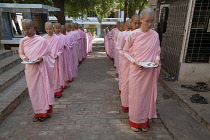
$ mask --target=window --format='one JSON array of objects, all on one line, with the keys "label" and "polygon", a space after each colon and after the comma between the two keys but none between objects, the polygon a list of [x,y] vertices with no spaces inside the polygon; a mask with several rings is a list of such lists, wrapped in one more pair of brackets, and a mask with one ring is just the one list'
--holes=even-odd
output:
[{"label": "window", "polygon": [[22,13],[10,13],[11,22],[13,37],[23,37],[24,36],[22,30],[22,22],[23,18]]}]

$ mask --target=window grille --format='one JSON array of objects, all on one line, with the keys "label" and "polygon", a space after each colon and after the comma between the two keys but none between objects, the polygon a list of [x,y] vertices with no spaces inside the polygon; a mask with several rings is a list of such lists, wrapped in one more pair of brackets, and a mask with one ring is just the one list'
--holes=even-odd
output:
[{"label": "window grille", "polygon": [[195,6],[192,23],[191,28],[188,45],[185,62],[188,63],[196,62],[199,63],[209,63],[210,59],[210,17],[210,0],[196,0]]}]

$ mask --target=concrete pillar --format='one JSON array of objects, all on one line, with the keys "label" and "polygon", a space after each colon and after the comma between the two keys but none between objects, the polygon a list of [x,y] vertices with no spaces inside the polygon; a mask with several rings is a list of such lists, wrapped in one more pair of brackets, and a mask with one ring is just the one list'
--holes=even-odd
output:
[{"label": "concrete pillar", "polygon": [[101,24],[97,25],[96,24],[97,30],[97,36],[100,36],[101,34]]}]

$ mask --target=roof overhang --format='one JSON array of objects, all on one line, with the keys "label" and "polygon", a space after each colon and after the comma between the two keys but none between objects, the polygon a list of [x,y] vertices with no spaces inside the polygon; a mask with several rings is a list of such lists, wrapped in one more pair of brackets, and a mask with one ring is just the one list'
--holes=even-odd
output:
[{"label": "roof overhang", "polygon": [[2,12],[17,12],[15,13],[21,12],[25,12],[40,13],[46,13],[46,11],[60,11],[60,9],[58,8],[52,7],[47,5],[37,4],[24,4],[8,3],[0,3],[0,8]]}]

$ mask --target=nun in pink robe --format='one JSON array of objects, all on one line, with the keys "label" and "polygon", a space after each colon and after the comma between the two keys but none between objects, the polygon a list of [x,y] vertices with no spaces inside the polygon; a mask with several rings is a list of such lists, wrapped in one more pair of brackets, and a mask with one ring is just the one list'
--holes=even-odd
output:
[{"label": "nun in pink robe", "polygon": [[104,32],[104,45],[106,53],[107,57],[108,56],[107,51],[108,40],[107,35],[109,33]]},{"label": "nun in pink robe", "polygon": [[88,49],[88,53],[91,53],[92,51],[92,34],[89,32],[87,32],[89,40],[88,44],[89,48]]},{"label": "nun in pink robe", "polygon": [[74,31],[77,35],[77,54],[79,63],[83,62],[82,61],[82,52],[81,54],[82,46],[82,39],[78,30],[74,30]]},{"label": "nun in pink robe", "polygon": [[56,34],[60,37],[61,41],[61,45],[64,49],[63,54],[64,63],[63,68],[64,66],[64,71],[63,75],[65,82],[65,84],[64,89],[67,85],[68,81],[71,81],[72,80],[72,76],[71,69],[69,67],[69,58],[70,60],[69,53],[69,49],[68,44],[69,40],[66,36],[61,33],[58,33],[60,34]]},{"label": "nun in pink robe", "polygon": [[121,37],[119,41],[119,49],[118,47],[119,59],[119,89],[121,90],[121,94],[120,98],[121,96],[122,109],[126,111],[127,109],[128,111],[128,105],[129,107],[128,100],[128,94],[129,90],[128,92],[129,86],[128,82],[129,76],[129,68],[130,68],[129,66],[131,62],[126,58],[123,55],[123,48],[125,44],[127,37],[130,32],[131,31],[123,31]]},{"label": "nun in pink robe", "polygon": [[111,38],[111,32],[110,30],[107,34],[107,48],[106,49],[108,57],[111,59],[110,52],[110,47],[112,39]]},{"label": "nun in pink robe", "polygon": [[152,118],[157,118],[156,108],[157,88],[157,83],[159,75],[160,67],[156,68],[147,68],[139,69],[134,62],[154,62],[158,60],[160,60],[160,51],[159,38],[158,33],[150,29],[149,31],[145,32],[141,31],[141,29],[137,29],[132,32],[128,37],[126,41],[126,43],[123,49],[125,52],[125,58],[126,56],[129,61],[131,61],[130,65],[129,76],[129,116],[130,126],[134,128],[147,128],[148,126],[148,120]]},{"label": "nun in pink robe", "polygon": [[63,49],[61,45],[60,38],[60,37],[54,34],[50,36],[48,34],[44,36],[43,36],[48,42],[50,48],[52,52],[53,56],[59,56],[55,59],[54,70],[54,87],[55,95],[60,95],[62,91],[62,86],[64,86],[65,85],[64,80],[62,74],[63,76]]},{"label": "nun in pink robe", "polygon": [[[113,57],[115,60],[115,49],[116,45],[117,41],[116,43],[117,39],[117,34],[121,31],[117,28],[113,30],[113,39],[112,37],[113,41],[112,49],[113,53]],[[114,65],[115,67],[115,63],[114,61]]]},{"label": "nun in pink robe", "polygon": [[82,37],[82,52],[83,60],[86,58],[87,54],[86,49],[87,51],[87,42],[86,33],[84,33],[80,28],[80,30]]},{"label": "nun in pink robe", "polygon": [[79,63],[78,59],[77,48],[78,44],[77,40],[77,36],[76,32],[72,31],[70,31],[70,34],[73,40],[72,45],[73,54],[73,58],[74,70],[73,77],[77,77],[78,73],[78,66],[79,65],[78,61]]},{"label": "nun in pink robe", "polygon": [[119,29],[115,28],[111,30],[109,37],[110,40],[109,49],[111,59],[115,60],[114,59],[114,50],[115,44],[114,39],[114,35],[116,31],[117,30]]},{"label": "nun in pink robe", "polygon": [[19,56],[23,61],[26,57],[30,60],[35,60],[40,57],[42,57],[43,61],[39,64],[26,64],[25,66],[25,70],[26,80],[28,88],[29,94],[32,104],[33,109],[36,117],[47,117],[47,113],[51,113],[53,109],[50,109],[52,106],[54,99],[54,86],[53,71],[55,60],[53,56],[49,46],[47,42],[44,38],[40,36],[34,35],[34,36],[21,39],[19,47]]},{"label": "nun in pink robe", "polygon": [[123,32],[119,31],[115,33],[115,40],[114,38],[115,42],[115,46],[114,49],[115,53],[113,54],[115,54],[114,59],[114,65],[116,69],[116,73],[119,77],[119,67],[118,64],[119,66],[118,62],[119,64],[118,60],[119,62],[118,58],[119,54],[118,56],[119,41],[120,36],[121,38],[121,33]]},{"label": "nun in pink robe", "polygon": [[74,67],[73,62],[73,54],[72,45],[73,39],[70,34],[66,33],[65,35],[67,40],[67,48],[68,56],[67,54],[68,58],[67,60],[66,64],[67,62],[67,67],[69,75],[69,77],[68,81],[71,82],[73,78],[73,72],[74,68],[72,67]]},{"label": "nun in pink robe", "polygon": [[80,37],[80,51],[81,59],[83,59],[79,62],[83,61],[84,57],[83,51],[84,47],[84,38],[82,32],[82,30],[78,28],[77,31]]},{"label": "nun in pink robe", "polygon": [[75,40],[75,36],[71,30],[70,32],[66,32],[67,37],[68,35],[69,40],[69,44],[70,54],[69,54],[71,58],[70,57],[70,61],[69,59],[71,67],[72,75],[74,77],[78,76],[77,75],[77,65],[75,63],[77,62],[78,64],[78,60],[75,59],[77,59],[76,54],[75,47],[74,46]]},{"label": "nun in pink robe", "polygon": [[121,94],[120,79],[120,75],[119,71],[120,73],[119,64],[119,51],[121,43],[121,39],[123,32],[119,32],[117,36],[117,38],[115,50],[115,62],[116,72],[119,78],[119,83],[118,81],[119,89],[119,94]]},{"label": "nun in pink robe", "polygon": [[87,31],[87,29],[85,29],[86,39],[86,46],[87,46],[86,51],[87,55],[89,52],[89,37]]}]

